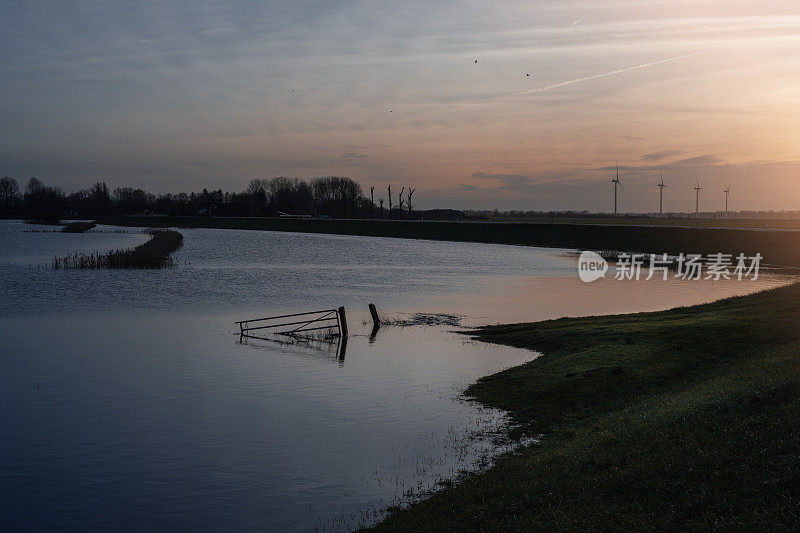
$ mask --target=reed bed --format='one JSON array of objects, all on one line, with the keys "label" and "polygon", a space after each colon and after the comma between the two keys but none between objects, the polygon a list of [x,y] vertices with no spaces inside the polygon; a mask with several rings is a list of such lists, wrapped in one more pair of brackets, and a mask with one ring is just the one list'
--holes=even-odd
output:
[{"label": "reed bed", "polygon": [[115,250],[107,252],[85,253],[77,253],[60,258],[56,257],[53,262],[53,269],[98,269],[102,268],[119,269],[153,269],[166,268],[174,266],[174,261],[171,254],[179,249],[183,243],[183,235],[177,231],[157,229],[148,229],[147,233],[152,236],[148,241],[132,249],[126,250]]}]

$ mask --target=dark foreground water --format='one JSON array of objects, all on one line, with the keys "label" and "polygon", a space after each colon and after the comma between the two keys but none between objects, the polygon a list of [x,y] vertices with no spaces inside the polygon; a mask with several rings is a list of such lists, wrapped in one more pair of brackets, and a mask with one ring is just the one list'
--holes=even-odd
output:
[{"label": "dark foreground water", "polygon": [[[176,256],[178,267],[159,271],[56,271],[47,266],[54,255],[134,246],[147,238],[142,234],[115,233],[60,234],[29,231],[46,229],[3,220],[0,224],[0,436],[0,529],[296,530],[347,530],[379,519],[387,505],[405,502],[465,469],[479,468],[504,448],[492,437],[506,423],[503,414],[461,399],[460,392],[476,378],[534,358],[532,352],[475,343],[447,326],[385,327],[370,338],[366,306],[371,301],[392,318],[407,319],[417,312],[459,314],[467,325],[579,315],[659,309],[714,299],[781,283],[774,278],[751,282],[579,282],[573,259],[556,250],[478,244],[222,230],[183,230],[186,245]],[[344,351],[336,343],[287,344],[238,338],[234,320],[341,305],[349,310],[351,336]]]}]

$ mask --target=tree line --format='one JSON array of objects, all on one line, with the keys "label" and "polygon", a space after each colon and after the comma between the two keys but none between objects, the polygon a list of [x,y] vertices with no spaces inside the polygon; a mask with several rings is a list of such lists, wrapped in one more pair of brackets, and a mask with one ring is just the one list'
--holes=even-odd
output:
[{"label": "tree line", "polygon": [[0,214],[7,217],[17,217],[46,222],[55,222],[64,218],[97,218],[115,215],[155,214],[177,216],[283,216],[287,215],[340,218],[412,218],[412,200],[414,189],[403,187],[397,197],[398,205],[394,204],[390,185],[387,190],[389,202],[385,209],[383,197],[375,203],[373,186],[368,198],[358,182],[348,177],[329,176],[304,180],[296,178],[278,177],[252,180],[243,191],[230,193],[218,190],[171,194],[153,194],[139,188],[121,187],[111,190],[105,182],[99,181],[87,188],[67,193],[58,187],[46,185],[36,177],[29,178],[23,191],[15,179],[10,177],[0,178]]}]

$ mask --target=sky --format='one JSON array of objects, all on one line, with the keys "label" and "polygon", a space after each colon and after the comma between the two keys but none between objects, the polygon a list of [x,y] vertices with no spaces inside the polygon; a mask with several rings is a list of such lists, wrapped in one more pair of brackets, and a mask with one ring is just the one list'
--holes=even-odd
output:
[{"label": "sky", "polygon": [[196,0],[164,2],[2,2],[0,8],[0,173],[25,181],[29,175],[71,191],[101,179],[113,186],[138,186],[157,193],[212,188],[239,191],[254,177],[347,175],[384,197],[387,185],[415,187],[416,207],[610,211],[613,207],[612,174],[621,166],[620,212],[642,212],[658,210],[658,179],[664,173],[664,211],[694,211],[696,178],[701,184],[700,210],[724,209],[724,187],[731,186],[730,209],[800,209],[800,2],[779,0],[465,1],[371,1],[213,2]]}]

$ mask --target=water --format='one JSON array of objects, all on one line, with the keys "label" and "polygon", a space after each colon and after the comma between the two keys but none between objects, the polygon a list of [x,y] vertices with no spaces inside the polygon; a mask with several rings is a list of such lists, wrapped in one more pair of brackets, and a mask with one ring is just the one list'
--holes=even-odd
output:
[{"label": "water", "polygon": [[[560,251],[509,246],[243,231],[183,230],[186,245],[176,256],[178,268],[158,271],[56,271],[47,266],[54,255],[134,246],[148,238],[138,233],[34,234],[29,225],[3,220],[0,224],[0,336],[3,344],[0,376],[0,529],[181,529],[204,530],[347,530],[378,519],[387,505],[406,501],[464,469],[475,469],[499,450],[492,436],[506,421],[502,413],[464,400],[460,391],[479,377],[534,358],[533,352],[476,343],[446,327],[385,327],[370,339],[366,303],[373,302],[390,317],[407,318],[414,312],[457,313],[466,325],[657,309],[700,302],[782,283],[767,277],[756,283],[578,281],[573,258]],[[345,349],[323,343],[288,345],[238,338],[234,320],[341,305],[348,307],[351,336]]]}]

